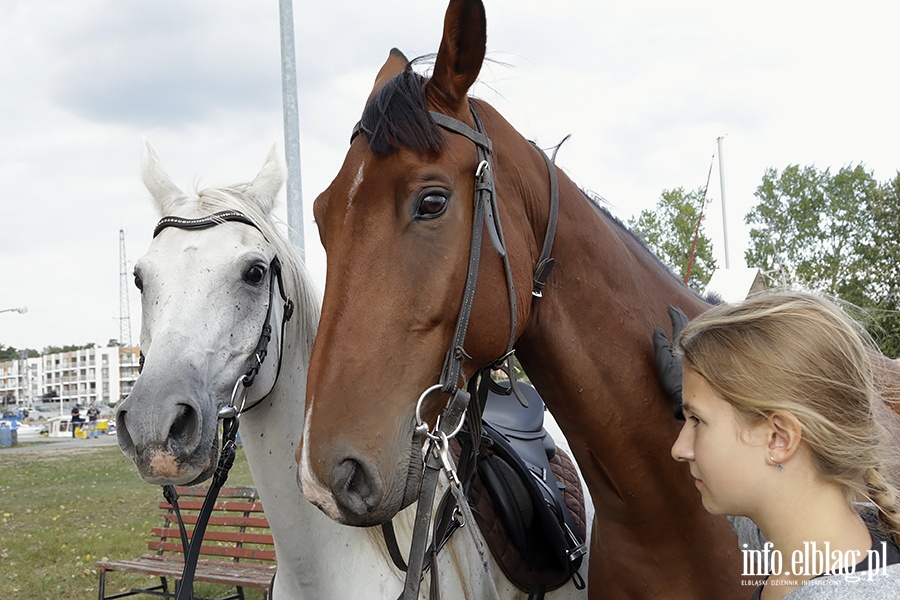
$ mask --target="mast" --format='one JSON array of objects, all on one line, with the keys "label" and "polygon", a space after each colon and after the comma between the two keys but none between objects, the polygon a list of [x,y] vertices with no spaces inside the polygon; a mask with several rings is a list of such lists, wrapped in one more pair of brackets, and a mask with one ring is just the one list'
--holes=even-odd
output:
[{"label": "mast", "polygon": [[726,207],[725,196],[725,180],[724,173],[723,144],[724,136],[719,136],[717,140],[719,160],[719,171],[722,206],[723,231],[725,262],[725,268],[728,269],[729,267],[728,237],[727,230]]},{"label": "mast", "polygon": [[124,230],[120,229],[119,236],[120,293],[119,319],[120,323],[119,343],[120,347],[132,347],[131,333],[130,312],[128,279],[126,255],[125,250],[125,237]]}]

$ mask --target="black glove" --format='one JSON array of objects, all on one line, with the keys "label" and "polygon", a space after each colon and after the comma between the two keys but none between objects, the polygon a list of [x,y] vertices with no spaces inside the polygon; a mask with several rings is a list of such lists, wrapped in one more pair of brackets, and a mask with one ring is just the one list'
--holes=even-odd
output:
[{"label": "black glove", "polygon": [[[683,405],[682,386],[683,369],[681,359],[674,354],[670,342],[663,329],[657,327],[652,336],[655,353],[655,364],[661,387],[671,397],[675,404],[674,417],[679,420],[685,420],[682,410]],[[686,316],[679,308],[669,305],[668,311],[672,325],[672,339],[679,335],[689,321]]]}]

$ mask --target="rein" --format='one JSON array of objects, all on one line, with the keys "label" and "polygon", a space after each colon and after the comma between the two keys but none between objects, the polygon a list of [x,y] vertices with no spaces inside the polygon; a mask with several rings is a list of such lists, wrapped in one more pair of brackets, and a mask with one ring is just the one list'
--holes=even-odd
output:
[{"label": "rein", "polygon": [[[416,408],[416,436],[426,436],[424,447],[424,473],[419,495],[408,565],[403,563],[390,521],[382,526],[386,542],[396,565],[407,573],[401,600],[417,599],[424,570],[432,568],[432,598],[437,596],[436,554],[456,528],[472,523],[469,530],[481,553],[486,552],[483,540],[476,538],[475,526],[465,493],[475,473],[474,466],[481,441],[481,416],[492,368],[499,368],[505,362],[513,394],[524,407],[529,404],[517,389],[513,365],[517,327],[517,302],[513,278],[500,221],[491,156],[492,144],[471,101],[470,109],[476,129],[455,118],[430,110],[430,115],[436,124],[449,132],[463,136],[475,144],[478,162],[475,174],[473,218],[467,276],[453,340],[445,356],[440,382],[421,393]],[[502,259],[510,304],[510,336],[506,352],[491,365],[481,370],[470,381],[468,390],[458,387],[463,361],[471,357],[465,351],[464,344],[472,308],[480,263],[483,234],[485,227],[494,250]],[[550,212],[541,252],[534,268],[532,294],[533,302],[540,297],[554,264],[554,259],[550,257],[558,218],[559,194],[557,174],[552,160],[535,144],[549,171]],[[432,430],[421,418],[421,407],[427,395],[437,391],[451,396]],[[431,548],[426,548],[429,526],[438,478],[441,471],[445,471],[451,487],[440,504],[441,520],[436,522]],[[458,475],[450,455],[449,441],[462,429],[464,419],[469,429],[460,458],[459,470],[463,477]],[[360,132],[360,123],[353,130],[353,138]],[[473,393],[477,401],[470,402]]]},{"label": "rein", "polygon": [[[260,336],[246,372],[236,382],[228,405],[219,410],[218,417],[223,422],[222,443],[216,467],[190,541],[178,506],[177,492],[173,485],[163,485],[163,496],[172,506],[177,518],[182,545],[185,553],[185,562],[176,600],[193,600],[193,580],[204,535],[219,492],[226,481],[236,455],[236,439],[239,428],[240,416],[258,405],[267,398],[277,383],[281,370],[285,327],[293,313],[294,303],[285,293],[280,259],[274,255],[269,266],[269,298],[267,310]],[[276,375],[271,388],[260,398],[247,405],[247,390],[253,383],[267,356],[272,334],[271,320],[275,285],[276,281],[283,304],[283,313]],[[249,225],[263,233],[256,223],[239,211],[224,210],[202,218],[190,219],[173,216],[165,217],[159,221],[153,233],[154,238],[168,227],[190,230],[198,230],[210,228],[226,222],[236,222]],[[139,366],[139,373],[143,366],[144,356],[141,351]]]}]

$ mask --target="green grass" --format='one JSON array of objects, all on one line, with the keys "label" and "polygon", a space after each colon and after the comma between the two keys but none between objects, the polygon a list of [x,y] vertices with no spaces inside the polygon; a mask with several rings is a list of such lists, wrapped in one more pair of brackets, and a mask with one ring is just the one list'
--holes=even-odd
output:
[{"label": "green grass", "polygon": [[[62,451],[50,449],[29,453],[0,452],[0,597],[27,600],[77,600],[97,598],[98,577],[94,562],[103,558],[118,559],[135,558],[146,552],[150,528],[161,523],[157,506],[162,497],[160,488],[142,482],[132,464],[115,445]],[[154,578],[120,571],[107,574],[107,593],[153,584]],[[244,453],[240,452],[228,480],[229,485],[253,485]],[[195,589],[202,597],[226,591],[224,587],[198,584]],[[248,590],[248,598],[262,598],[255,590]]]}]

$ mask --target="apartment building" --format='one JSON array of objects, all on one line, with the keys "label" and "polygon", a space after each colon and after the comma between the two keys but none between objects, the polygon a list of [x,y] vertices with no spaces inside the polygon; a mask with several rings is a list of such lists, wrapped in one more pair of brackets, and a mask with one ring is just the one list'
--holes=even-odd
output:
[{"label": "apartment building", "polygon": [[25,402],[31,404],[30,399],[39,398],[41,394],[40,387],[41,380],[40,375],[40,358],[29,358],[24,355],[17,359],[0,362],[0,404],[7,405]]},{"label": "apartment building", "polygon": [[39,357],[0,362],[0,398],[5,398],[8,402],[30,405],[40,401],[41,397],[50,402],[79,403],[84,406],[94,402],[100,404],[114,406],[129,394],[137,376],[140,350],[136,347],[107,347],[103,348],[91,348],[43,355]]}]

